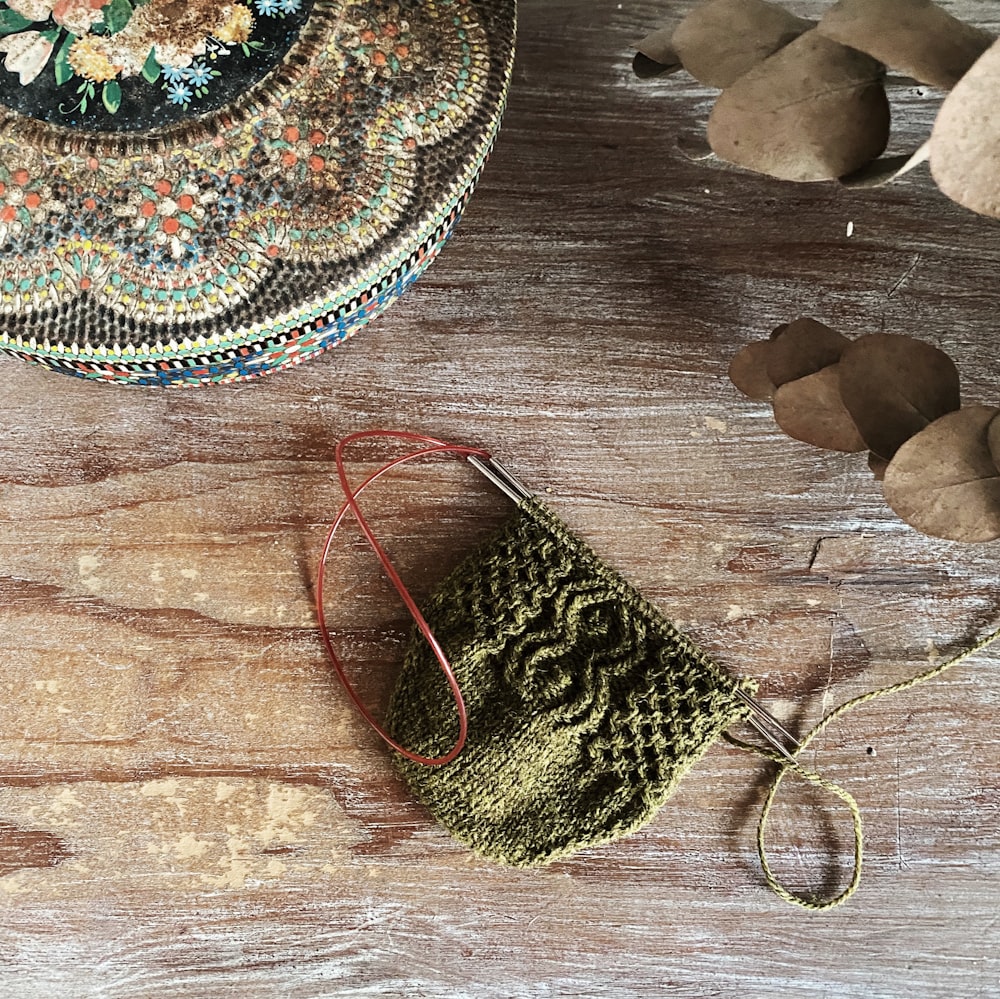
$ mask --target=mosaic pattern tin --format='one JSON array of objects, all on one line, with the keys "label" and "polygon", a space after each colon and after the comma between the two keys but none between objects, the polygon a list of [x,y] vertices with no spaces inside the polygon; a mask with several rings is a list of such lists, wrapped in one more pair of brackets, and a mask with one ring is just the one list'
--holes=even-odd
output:
[{"label": "mosaic pattern tin", "polygon": [[247,379],[303,360],[353,334],[392,303],[437,255],[463,210],[496,138],[510,76],[515,30],[513,0],[0,0],[0,351],[87,379],[138,384],[189,385]]}]

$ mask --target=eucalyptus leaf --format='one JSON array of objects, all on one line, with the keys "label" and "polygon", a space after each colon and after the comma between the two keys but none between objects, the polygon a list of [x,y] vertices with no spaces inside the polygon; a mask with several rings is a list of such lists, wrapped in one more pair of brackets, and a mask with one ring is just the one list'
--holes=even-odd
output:
[{"label": "eucalyptus leaf", "polygon": [[944,89],[952,88],[992,43],[995,36],[961,21],[930,0],[839,0],[822,17],[818,30],[832,39],[866,53],[893,69],[926,84]]},{"label": "eucalyptus leaf", "polygon": [[904,442],[940,417],[961,407],[959,371],[947,354],[927,342],[905,336],[889,334],[873,334],[859,338],[849,345],[840,360],[840,387],[843,400],[868,447],[883,458],[890,459]]},{"label": "eucalyptus leaf", "polygon": [[767,373],[772,383],[777,387],[819,371],[837,362],[851,341],[840,333],[821,323],[806,316],[778,328],[772,335],[772,345],[766,357]]},{"label": "eucalyptus leaf", "polygon": [[901,446],[887,468],[884,483],[885,497],[891,508],[905,521],[922,533],[949,540],[972,543],[988,542],[1000,538],[1000,475],[989,447],[990,428],[1000,413],[1000,409],[981,405],[968,407],[941,417]]},{"label": "eucalyptus leaf", "polygon": [[998,96],[1000,92],[1000,42],[996,42],[959,82],[945,100],[936,118],[930,141],[931,172],[939,187],[948,197],[974,212],[1000,218],[1000,118],[997,114]]},{"label": "eucalyptus leaf", "polygon": [[990,424],[987,436],[987,442],[994,465],[1000,470],[1000,419]]},{"label": "eucalyptus leaf", "polygon": [[671,24],[660,28],[646,36],[637,46],[637,52],[633,62],[633,70],[637,76],[644,79],[675,72],[682,68],[680,60],[672,44],[672,39],[676,25]]},{"label": "eucalyptus leaf", "polygon": [[797,17],[780,5],[759,0],[710,0],[695,9],[682,21],[673,34],[672,45],[684,68],[701,83],[722,89],[729,86],[755,66],[813,26],[814,22]]},{"label": "eucalyptus leaf", "polygon": [[773,345],[771,340],[763,340],[750,343],[735,356],[730,364],[728,374],[734,385],[746,396],[757,401],[768,401],[773,397],[776,387],[767,373],[767,360]]},{"label": "eucalyptus leaf", "polygon": [[804,182],[835,179],[857,171],[880,156],[887,146],[889,131],[889,106],[881,81],[882,67],[869,56],[841,45],[811,29],[744,74],[720,95],[708,122],[708,140],[715,154],[728,162],[781,179]]},{"label": "eucalyptus leaf", "polygon": [[774,415],[779,427],[791,437],[822,448],[851,453],[865,450],[865,445],[840,397],[838,365],[831,365],[817,372],[780,386],[774,394]]}]

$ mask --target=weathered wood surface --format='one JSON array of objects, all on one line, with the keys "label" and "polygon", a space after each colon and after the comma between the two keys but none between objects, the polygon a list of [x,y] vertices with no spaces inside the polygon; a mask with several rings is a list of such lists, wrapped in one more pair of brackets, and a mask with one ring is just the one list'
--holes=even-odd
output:
[{"label": "weathered wood surface", "polygon": [[[1000,618],[996,546],[966,547],[921,538],[889,513],[861,459],[824,454],[780,436],[766,407],[742,400],[724,377],[733,352],[780,321],[809,313],[855,335],[874,329],[925,335],[957,359],[967,401],[996,401],[1000,372],[995,321],[1000,228],[951,205],[923,174],[882,192],[849,193],[830,186],[795,187],[687,162],[675,146],[705,118],[712,96],[683,76],[644,84],[630,78],[630,45],[662,14],[663,4],[523,0],[520,56],[505,135],[455,240],[413,292],[368,331],[320,360],[253,385],[173,393],[82,384],[9,360],[0,361],[0,995],[14,999],[163,997],[488,996],[995,996],[1000,990],[1000,817],[997,652],[982,654],[935,684],[863,710],[832,729],[808,759],[855,793],[866,815],[867,877],[854,901],[822,917],[791,909],[764,889],[752,845],[767,767],[721,745],[710,752],[655,821],[631,839],[537,872],[512,872],[468,856],[414,805],[377,740],[360,724],[332,679],[315,632],[310,590],[325,525],[337,507],[333,445],[346,431],[379,425],[421,430],[494,448],[530,483],[551,489],[550,504],[730,670],[759,676],[766,702],[801,728],[842,698],[916,671]],[[374,520],[420,594],[505,514],[504,502],[456,463],[401,472],[370,502]],[[332,560],[339,637],[373,699],[384,697],[407,624],[360,545],[350,540]],[[774,864],[793,886],[816,888],[845,876],[850,844],[844,816],[791,785],[774,822]],[[894,95],[898,149],[916,141],[932,119],[937,95],[903,87]],[[999,30],[997,5],[965,0],[950,9]]]}]

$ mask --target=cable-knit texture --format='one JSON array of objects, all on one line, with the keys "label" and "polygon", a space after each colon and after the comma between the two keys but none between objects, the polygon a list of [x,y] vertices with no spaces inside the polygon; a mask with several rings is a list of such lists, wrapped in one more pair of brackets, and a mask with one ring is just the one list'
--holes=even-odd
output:
[{"label": "cable-knit texture", "polygon": [[[442,767],[427,767],[396,757],[401,771],[415,793],[454,837],[490,858],[519,866],[540,865],[585,847],[614,840],[644,825],[666,801],[680,778],[724,731],[748,712],[735,691],[753,692],[753,682],[728,677],[546,508],[529,500],[497,535],[449,576],[426,605],[424,615],[450,660],[462,690],[469,716],[469,738],[459,758]],[[426,756],[441,755],[453,744],[458,724],[456,710],[435,658],[418,632],[414,635],[389,708],[389,724],[396,740]]]}]

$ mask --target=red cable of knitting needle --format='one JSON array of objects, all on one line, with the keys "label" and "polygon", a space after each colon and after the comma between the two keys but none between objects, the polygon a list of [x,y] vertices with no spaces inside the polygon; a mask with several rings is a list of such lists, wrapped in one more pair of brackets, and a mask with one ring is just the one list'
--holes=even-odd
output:
[{"label": "red cable of knitting needle", "polygon": [[[333,666],[351,701],[380,737],[392,748],[411,761],[428,766],[441,766],[454,760],[465,746],[468,730],[468,717],[462,693],[449,661],[386,552],[379,543],[358,504],[358,497],[374,482],[399,465],[434,454],[452,454],[489,460],[489,453],[481,449],[450,444],[431,437],[403,431],[370,430],[352,433],[337,443],[335,459],[339,480],[346,498],[328,532],[318,568],[316,586],[316,610],[321,639]],[[363,701],[348,677],[342,661],[334,649],[326,620],[324,605],[324,591],[326,563],[335,534],[348,512],[353,514],[366,540],[436,658],[448,684],[458,712],[459,731],[454,747],[440,757],[427,757],[411,751],[392,738]],[[387,463],[368,476],[356,490],[348,482],[343,456],[345,448],[354,442],[372,438],[389,438],[425,445]]]}]

